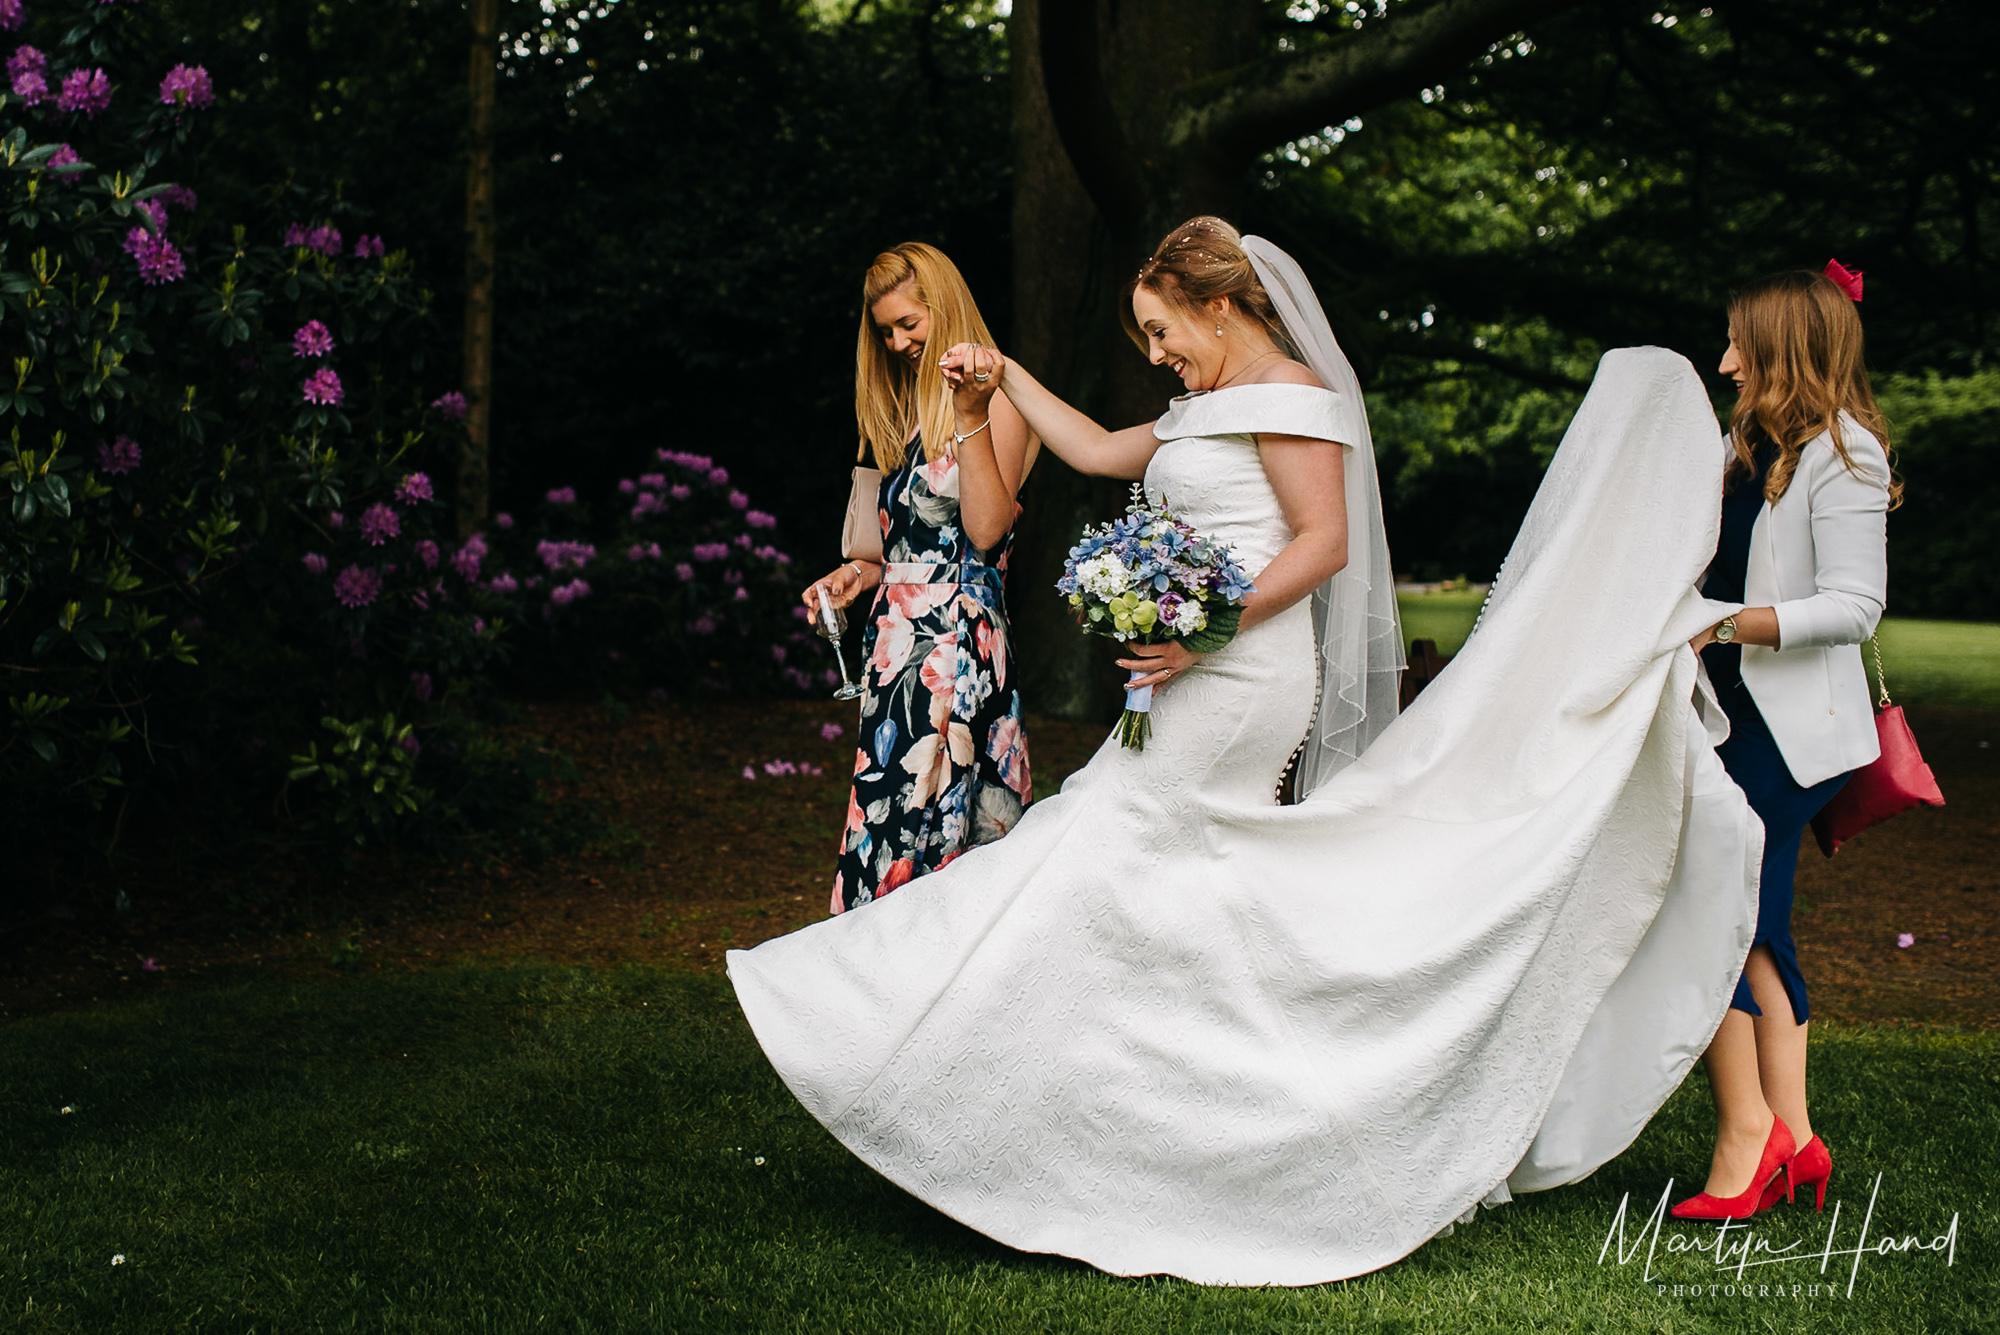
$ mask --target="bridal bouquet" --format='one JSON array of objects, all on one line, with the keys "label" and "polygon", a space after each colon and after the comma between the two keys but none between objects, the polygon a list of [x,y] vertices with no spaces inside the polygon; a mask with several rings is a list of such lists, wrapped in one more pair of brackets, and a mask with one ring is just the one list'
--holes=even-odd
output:
[{"label": "bridal bouquet", "polygon": [[[1056,589],[1067,596],[1083,630],[1122,641],[1155,644],[1178,640],[1194,653],[1211,653],[1227,645],[1237,632],[1243,602],[1254,588],[1225,544],[1200,535],[1164,508],[1152,506],[1135,483],[1132,502],[1124,518],[1086,530],[1070,552]],[[1125,746],[1141,751],[1150,732],[1151,687],[1131,691],[1114,733]]]}]

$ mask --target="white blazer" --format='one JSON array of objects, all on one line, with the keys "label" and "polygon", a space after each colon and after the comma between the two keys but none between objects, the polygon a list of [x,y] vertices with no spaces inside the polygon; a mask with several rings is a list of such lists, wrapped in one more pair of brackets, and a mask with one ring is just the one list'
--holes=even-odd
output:
[{"label": "white blazer", "polygon": [[1860,646],[1874,631],[1886,604],[1886,518],[1890,472],[1884,447],[1851,416],[1841,414],[1842,440],[1856,467],[1843,465],[1827,432],[1806,443],[1790,486],[1775,504],[1766,501],[1753,527],[1745,584],[1745,606],[1774,606],[1779,628],[1780,647],[1743,646],[1742,677],[1795,781],[1806,788],[1874,761],[1880,752]]}]

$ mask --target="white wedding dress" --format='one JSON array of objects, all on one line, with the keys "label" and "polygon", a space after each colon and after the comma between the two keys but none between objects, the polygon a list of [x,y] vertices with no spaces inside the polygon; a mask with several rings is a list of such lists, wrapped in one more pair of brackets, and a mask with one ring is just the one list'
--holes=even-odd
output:
[{"label": "white wedding dress", "polygon": [[[1583,1177],[1628,1145],[1703,1049],[1725,1011],[1753,929],[1761,829],[1712,754],[1687,637],[1722,614],[1692,593],[1716,543],[1720,473],[1713,418],[1693,370],[1670,352],[1613,352],[1551,467],[1481,624],[1458,659],[1365,754],[1294,807],[1273,802],[1283,765],[1309,729],[1319,668],[1305,603],[1253,628],[1157,694],[1144,753],[1110,743],[1007,836],[865,908],[728,957],[730,977],[760,1044],[803,1105],[864,1161],[935,1208],[1015,1248],[1072,1255],[1115,1274],[1170,1273],[1205,1283],[1302,1285],[1360,1274],[1402,1257],[1481,1203]],[[1178,401],[1161,422],[1146,489],[1201,531],[1230,541],[1253,576],[1290,538],[1251,432],[1329,437],[1335,394],[1310,387],[1255,384]]]}]

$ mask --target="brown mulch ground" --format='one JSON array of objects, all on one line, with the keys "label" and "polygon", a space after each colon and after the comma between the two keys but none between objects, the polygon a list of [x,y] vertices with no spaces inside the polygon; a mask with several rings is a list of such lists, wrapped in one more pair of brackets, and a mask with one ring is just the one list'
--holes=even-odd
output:
[{"label": "brown mulch ground", "polygon": [[[170,843],[122,880],[72,886],[57,909],[0,931],[0,1020],[122,996],[248,978],[536,960],[597,966],[635,963],[719,972],[723,953],[822,919],[853,754],[853,713],[833,703],[637,705],[621,721],[602,705],[539,705],[526,725],[576,760],[583,778],[559,792],[560,802],[588,804],[605,822],[586,851],[530,865],[491,858],[438,859],[372,852],[344,864],[267,858],[263,864],[222,870]],[[1818,1019],[2000,1025],[2000,755],[2000,711],[1911,709],[1911,720],[1952,805],[1909,814],[1860,837],[1829,862],[1809,844],[1801,864],[1796,932]],[[1036,720],[1030,726],[1038,792],[1050,792],[1098,746],[1103,728]],[[770,761],[821,767],[822,774],[768,775]],[[120,888],[133,906],[120,918],[110,908]],[[825,723],[843,725],[838,740],[820,736]]]}]

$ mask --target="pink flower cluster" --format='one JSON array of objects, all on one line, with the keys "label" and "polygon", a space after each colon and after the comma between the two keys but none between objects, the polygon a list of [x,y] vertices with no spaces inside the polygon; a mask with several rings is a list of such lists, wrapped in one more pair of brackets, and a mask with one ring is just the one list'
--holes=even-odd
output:
[{"label": "pink flower cluster", "polygon": [[293,344],[295,357],[304,358],[323,357],[329,355],[335,344],[329,329],[320,321],[315,318],[302,326],[295,332]]},{"label": "pink flower cluster", "polygon": [[430,407],[437,411],[443,420],[451,423],[463,420],[467,412],[467,402],[462,392],[450,390],[431,402]]},{"label": "pink flower cluster", "polygon": [[627,551],[628,560],[635,563],[645,559],[652,559],[656,560],[662,558],[662,550],[657,542],[643,544],[633,544]]},{"label": "pink flower cluster", "polygon": [[422,539],[414,544],[413,551],[427,570],[436,569],[442,554],[437,543],[429,539]]},{"label": "pink flower cluster", "polygon": [[757,510],[749,510],[744,517],[746,524],[752,528],[771,529],[776,527],[776,518],[768,513]]},{"label": "pink flower cluster", "polygon": [[560,487],[549,490],[546,494],[546,501],[551,504],[560,505],[574,504],[577,498],[574,488],[568,487]]},{"label": "pink flower cluster", "polygon": [[569,541],[553,542],[545,539],[537,543],[536,553],[550,573],[560,573],[565,570],[584,568],[596,555],[595,547],[586,543]]},{"label": "pink flower cluster", "polygon": [[394,494],[395,500],[406,506],[434,500],[434,492],[432,482],[425,473],[420,471],[405,475]]},{"label": "pink flower cluster", "polygon": [[452,558],[453,568],[468,582],[477,578],[484,558],[489,554],[489,548],[483,536],[475,531]]},{"label": "pink flower cluster", "polygon": [[351,565],[335,576],[332,592],[336,600],[349,609],[359,608],[373,603],[381,594],[383,583],[380,572]]},{"label": "pink flower cluster", "polygon": [[310,573],[317,575],[323,574],[328,567],[327,559],[321,554],[314,552],[308,552],[301,558],[303,563]]},{"label": "pink flower cluster", "polygon": [[304,401],[310,404],[337,406],[344,401],[344,391],[338,376],[332,368],[322,366],[305,381],[302,389]]},{"label": "pink flower cluster", "polygon": [[97,456],[98,472],[110,475],[121,475],[132,471],[139,466],[141,459],[141,448],[130,436],[120,435],[113,440],[100,445]]},{"label": "pink flower cluster", "polygon": [[80,68],[71,71],[64,79],[57,100],[57,110],[67,113],[81,112],[88,118],[94,118],[108,108],[112,94],[108,77],[101,68],[86,71]]},{"label": "pink flower cluster", "polygon": [[21,27],[25,19],[23,0],[0,0],[0,30],[15,30]]},{"label": "pink flower cluster", "polygon": [[172,206],[187,212],[195,211],[198,205],[198,198],[196,192],[187,186],[179,184],[172,184],[163,189],[157,197]]},{"label": "pink flower cluster", "polygon": [[363,540],[371,545],[379,546],[400,534],[400,518],[396,511],[386,504],[378,502],[369,506],[360,519],[360,532]]},{"label": "pink flower cluster", "polygon": [[[185,262],[179,251],[166,237],[163,231],[152,231],[143,226],[135,226],[128,231],[122,248],[135,259],[142,280],[149,285],[159,285],[185,277]],[[153,201],[147,201],[139,207],[158,209],[160,216],[155,221],[164,226],[164,208]]]},{"label": "pink flower cluster", "polygon": [[692,549],[691,554],[694,560],[700,562],[710,562],[727,558],[729,554],[729,548],[726,543],[697,543]]},{"label": "pink flower cluster", "polygon": [[284,234],[282,244],[288,247],[303,247],[331,257],[337,257],[341,254],[342,240],[340,232],[330,224],[325,224],[309,229],[302,223],[294,223],[288,226]]},{"label": "pink flower cluster", "polygon": [[213,104],[215,95],[211,77],[204,67],[178,64],[163,78],[159,88],[160,102],[165,105],[192,108],[204,108]]},{"label": "pink flower cluster", "polygon": [[580,577],[550,590],[549,599],[552,604],[558,606],[567,606],[572,602],[587,596],[592,592],[589,584]]},{"label": "pink flower cluster", "polygon": [[363,235],[356,240],[353,253],[357,259],[380,258],[386,253],[385,243],[380,235],[371,236]]},{"label": "pink flower cluster", "polygon": [[28,106],[37,105],[48,99],[47,70],[47,59],[44,53],[31,45],[23,44],[9,57],[6,67],[12,94]]}]

